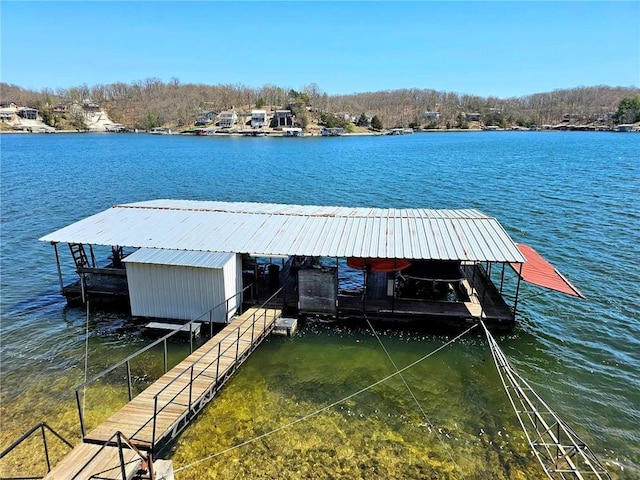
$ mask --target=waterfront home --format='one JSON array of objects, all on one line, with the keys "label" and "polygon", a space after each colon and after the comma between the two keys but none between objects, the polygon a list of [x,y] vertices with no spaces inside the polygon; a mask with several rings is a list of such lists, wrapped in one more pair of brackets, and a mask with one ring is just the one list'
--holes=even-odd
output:
[{"label": "waterfront home", "polygon": [[426,121],[435,121],[439,120],[440,116],[440,112],[434,111],[426,111],[428,112],[424,112],[423,117]]},{"label": "waterfront home", "polygon": [[223,111],[218,116],[218,126],[221,128],[230,128],[234,126],[237,121],[238,117],[235,111]]},{"label": "waterfront home", "polygon": [[264,127],[268,124],[267,115],[267,110],[251,110],[251,128],[260,128]]},{"label": "waterfront home", "polygon": [[0,121],[4,122],[8,122],[14,120],[17,113],[17,107],[4,107],[0,108]]},{"label": "waterfront home", "polygon": [[291,110],[276,110],[274,116],[274,123],[276,128],[285,127],[292,127],[294,122],[294,117]]},{"label": "waterfront home", "polygon": [[217,116],[217,112],[213,111],[204,111],[197,115],[195,123],[196,126],[202,126],[214,122]]},{"label": "waterfront home", "polygon": [[18,107],[17,115],[21,117],[22,118],[30,120],[37,120],[37,118],[39,111],[36,109],[25,107],[20,107],[19,109]]},{"label": "waterfront home", "polygon": [[472,113],[466,113],[465,115],[465,119],[468,121],[480,121],[481,119],[481,114],[476,112]]}]

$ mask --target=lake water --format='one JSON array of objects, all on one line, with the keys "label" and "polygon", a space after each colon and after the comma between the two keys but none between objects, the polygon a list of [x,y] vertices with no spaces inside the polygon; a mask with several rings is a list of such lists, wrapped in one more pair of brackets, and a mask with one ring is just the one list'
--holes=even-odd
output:
[{"label": "lake water", "polygon": [[[35,423],[43,420],[75,443],[80,435],[73,391],[85,375],[85,311],[67,307],[58,290],[54,250],[37,238],[118,203],[164,198],[384,207],[477,208],[497,218],[516,241],[532,245],[578,286],[588,299],[581,300],[524,286],[516,330],[497,340],[515,367],[582,437],[617,479],[640,479],[640,266],[640,134],[553,132],[465,132],[376,137],[306,138],[226,138],[109,134],[1,135],[1,419],[0,448],[4,448]],[[264,439],[181,470],[176,478],[412,478],[523,479],[544,477],[529,450],[501,386],[484,338],[477,331],[408,370],[406,377],[427,419],[397,377],[353,399]],[[394,372],[393,367],[370,331],[309,322],[294,339],[272,338],[261,346],[166,455],[180,468],[324,407]],[[89,376],[148,342],[125,315],[91,312],[87,362]],[[381,338],[399,368],[420,358],[452,338],[429,333],[388,330]],[[106,382],[86,397],[95,422],[122,403],[122,385]],[[33,463],[20,452],[2,461],[0,476],[17,465]],[[157,369],[157,355],[138,367],[140,384]],[[73,279],[69,253],[62,253],[66,281]],[[173,345],[173,356],[185,351],[185,345]],[[55,456],[65,449],[52,445]]]}]

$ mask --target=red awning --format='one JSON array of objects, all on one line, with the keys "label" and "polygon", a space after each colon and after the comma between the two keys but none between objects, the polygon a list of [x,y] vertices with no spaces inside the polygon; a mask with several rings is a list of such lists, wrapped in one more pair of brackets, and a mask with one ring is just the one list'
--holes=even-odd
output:
[{"label": "red awning", "polygon": [[526,281],[533,284],[570,295],[585,298],[579,290],[547,261],[530,246],[522,244],[517,244],[517,246],[526,259],[520,273],[520,264],[516,263],[511,263],[511,267],[517,272],[521,274],[521,278]]}]

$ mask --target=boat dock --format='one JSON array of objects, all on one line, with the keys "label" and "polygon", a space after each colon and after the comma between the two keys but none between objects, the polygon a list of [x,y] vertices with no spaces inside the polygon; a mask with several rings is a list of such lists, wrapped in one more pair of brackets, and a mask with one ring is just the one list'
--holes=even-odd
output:
[{"label": "boat dock", "polygon": [[[81,410],[83,441],[44,478],[50,480],[90,478],[94,475],[104,478],[122,478],[121,464],[128,464],[127,471],[137,469],[141,461],[134,449],[152,454],[158,447],[175,438],[223,386],[229,378],[257,347],[272,331],[276,321],[281,315],[281,309],[265,308],[251,308],[234,318],[216,335],[178,364],[87,435]],[[132,449],[118,447],[123,436]]]}]

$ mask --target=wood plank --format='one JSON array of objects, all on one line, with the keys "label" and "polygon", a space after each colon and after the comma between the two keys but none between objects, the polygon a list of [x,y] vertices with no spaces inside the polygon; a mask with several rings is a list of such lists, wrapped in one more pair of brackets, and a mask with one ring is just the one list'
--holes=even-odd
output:
[{"label": "wood plank", "polygon": [[[148,445],[153,441],[153,418],[154,402],[156,395],[159,414],[156,417],[156,441],[160,440],[168,434],[173,427],[189,410],[189,390],[191,390],[191,406],[196,405],[215,384],[215,371],[221,377],[234,367],[237,352],[238,358],[243,356],[253,347],[252,336],[255,342],[265,331],[265,327],[269,328],[280,314],[280,310],[250,309],[230,322],[224,329],[155,382],[139,395],[86,436],[87,440],[94,442],[104,441],[113,434],[114,428],[119,430],[135,444]],[[252,329],[251,320],[254,316],[260,319]],[[218,366],[218,344],[222,355]],[[192,366],[194,382],[190,385]],[[267,321],[260,316],[266,312]]]},{"label": "wood plank", "polygon": [[[106,480],[122,480],[118,447],[106,447],[101,450],[101,446],[82,443],[78,445],[45,476],[43,480],[55,480],[88,479],[93,476]],[[123,449],[123,455],[126,466],[127,478],[131,478],[140,466],[140,459],[135,452],[129,449]],[[83,469],[86,462],[90,462],[87,467]]]},{"label": "wood plank", "polygon": [[[220,379],[235,367],[236,355],[243,357],[272,325],[281,314],[280,310],[253,308],[234,318],[224,329],[160,378],[87,435],[84,442],[73,449],[44,479],[49,480],[87,479],[94,475],[104,480],[121,479],[119,453],[116,447],[103,447],[92,442],[104,444],[119,430],[135,445],[143,449],[152,448],[154,400],[157,395],[158,412],[156,416],[156,442],[160,442],[189,411],[189,394],[190,390],[192,406],[197,404],[216,385],[216,370]],[[131,478],[139,466],[138,456],[132,450],[122,449],[127,467],[127,478]],[[259,318],[253,329],[249,324],[252,318]],[[218,343],[222,354],[218,360]],[[193,370],[193,381],[190,386],[192,366]]]}]

